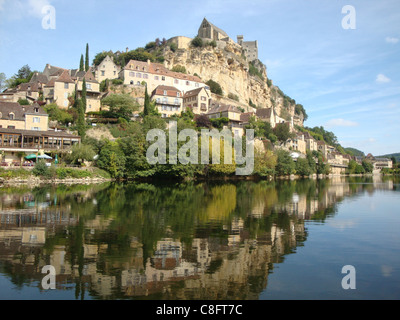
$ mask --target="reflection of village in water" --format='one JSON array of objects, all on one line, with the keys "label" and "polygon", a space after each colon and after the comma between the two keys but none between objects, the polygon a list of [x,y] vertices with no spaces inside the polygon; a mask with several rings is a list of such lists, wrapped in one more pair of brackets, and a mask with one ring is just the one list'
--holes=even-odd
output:
[{"label": "reflection of village in water", "polygon": [[306,241],[307,233],[304,221],[311,219],[322,221],[335,213],[335,204],[348,196],[352,196],[364,191],[371,192],[378,189],[393,190],[393,180],[382,181],[380,177],[371,178],[366,183],[353,185],[342,176],[328,180],[283,181],[270,187],[268,182],[245,182],[210,185],[202,184],[183,189],[188,193],[199,195],[183,200],[187,193],[180,194],[173,188],[156,187],[144,184],[144,188],[109,185],[81,188],[81,189],[53,187],[34,190],[14,190],[0,189],[0,273],[7,276],[16,286],[35,285],[41,291],[42,267],[49,264],[55,267],[57,289],[75,290],[75,298],[121,299],[132,297],[158,299],[258,299],[259,293],[267,287],[268,274],[273,271],[273,264],[283,262],[284,256],[295,252],[297,247]]}]

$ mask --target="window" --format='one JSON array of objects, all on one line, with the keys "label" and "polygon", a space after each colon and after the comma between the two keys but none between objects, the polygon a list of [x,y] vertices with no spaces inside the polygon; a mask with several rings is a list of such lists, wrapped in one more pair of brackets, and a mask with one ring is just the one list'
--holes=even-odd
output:
[{"label": "window", "polygon": [[159,76],[154,76],[154,80],[159,80]]},{"label": "window", "polygon": [[69,84],[68,83],[64,83],[64,89],[69,89]]},{"label": "window", "polygon": [[15,129],[15,126],[7,126],[8,129]]},{"label": "window", "polygon": [[68,107],[68,100],[65,100],[64,102],[64,106],[67,107]]},{"label": "window", "polygon": [[136,76],[135,75],[135,72],[129,72],[129,76],[132,77]]},{"label": "window", "polygon": [[180,92],[177,92],[177,97],[180,97]]},{"label": "window", "polygon": [[40,123],[40,118],[38,117],[33,117],[33,123]]},{"label": "window", "polygon": [[202,96],[201,97],[201,101],[206,101],[206,97]]},{"label": "window", "polygon": [[202,111],[206,111],[207,109],[206,104],[205,103],[201,103],[201,109]]},{"label": "window", "polygon": [[[116,75],[116,71],[113,71],[113,75]],[[104,75],[104,74],[103,73],[103,75]]]},{"label": "window", "polygon": [[180,104],[179,101],[179,99],[177,98],[175,98],[175,104]]},{"label": "window", "polygon": [[134,81],[131,80],[130,83],[132,86],[134,83]]},{"label": "window", "polygon": [[68,97],[68,92],[64,92],[64,98],[67,99]]},{"label": "window", "polygon": [[[101,71],[101,76],[104,76],[105,75],[105,71]],[[115,75],[115,70],[114,73]]]},{"label": "window", "polygon": [[163,92],[164,97],[165,96],[167,95],[167,91],[165,89]]},{"label": "window", "polygon": [[90,83],[86,83],[86,89],[92,90],[91,89],[91,84]]},{"label": "window", "polygon": [[38,113],[39,112],[39,108],[35,107],[34,110],[35,113]]},{"label": "window", "polygon": [[174,82],[175,84],[179,84],[179,80],[177,79],[175,79]]},{"label": "window", "polygon": [[15,117],[14,113],[9,113],[9,118],[10,120],[14,120]]},{"label": "window", "polygon": [[166,103],[164,104],[168,103],[168,101],[167,97],[164,97],[163,99],[163,103]]},{"label": "window", "polygon": [[190,84],[190,82],[188,81],[186,81],[186,85],[189,86]]},{"label": "window", "polygon": [[143,74],[143,78],[146,79],[148,79],[148,74]]},{"label": "window", "polygon": [[162,76],[162,81],[165,81],[165,76]]},{"label": "window", "polygon": [[31,127],[31,130],[38,131],[40,130],[39,127]]},{"label": "window", "polygon": [[141,78],[142,78],[142,74],[140,73],[136,73],[136,77]]}]

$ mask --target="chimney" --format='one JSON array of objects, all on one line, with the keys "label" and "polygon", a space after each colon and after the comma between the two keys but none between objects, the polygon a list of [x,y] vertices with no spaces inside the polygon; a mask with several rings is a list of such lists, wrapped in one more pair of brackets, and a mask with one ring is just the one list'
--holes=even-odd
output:
[{"label": "chimney", "polygon": [[151,62],[150,59],[147,59],[147,63],[150,67]]}]

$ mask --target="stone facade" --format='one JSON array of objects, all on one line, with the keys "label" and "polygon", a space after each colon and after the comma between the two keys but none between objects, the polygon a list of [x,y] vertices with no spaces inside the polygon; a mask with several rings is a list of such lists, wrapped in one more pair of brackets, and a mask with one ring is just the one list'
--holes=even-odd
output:
[{"label": "stone facade", "polygon": [[174,87],[170,86],[157,86],[153,91],[151,95],[151,100],[155,101],[157,109],[163,118],[167,118],[175,115],[179,115],[182,111],[182,101],[183,95],[181,91]]},{"label": "stone facade", "polygon": [[121,70],[121,67],[115,64],[112,57],[108,56],[107,55],[100,64],[94,68],[94,72],[96,80],[100,83],[101,82],[106,79],[117,79]]},{"label": "stone facade", "polygon": [[209,104],[211,97],[211,93],[208,87],[203,87],[189,91],[184,94],[183,101],[183,109],[185,110],[189,108],[196,114],[203,114],[208,112],[209,108]]}]

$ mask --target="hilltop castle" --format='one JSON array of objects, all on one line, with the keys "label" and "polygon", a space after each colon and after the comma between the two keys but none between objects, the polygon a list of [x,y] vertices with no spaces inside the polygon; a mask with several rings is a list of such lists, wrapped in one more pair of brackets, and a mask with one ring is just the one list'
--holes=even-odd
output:
[{"label": "hilltop castle", "polygon": [[[209,40],[230,42],[234,42],[228,35],[226,32],[212,24],[205,18],[204,18],[199,28],[198,33],[198,37]],[[242,48],[246,57],[247,61],[253,61],[258,59],[258,44],[257,40],[255,41],[243,41],[244,39],[243,35],[237,35],[237,42]]]}]

